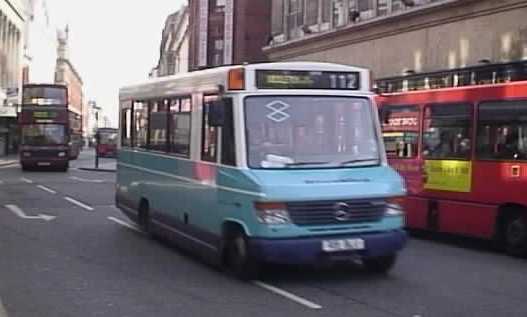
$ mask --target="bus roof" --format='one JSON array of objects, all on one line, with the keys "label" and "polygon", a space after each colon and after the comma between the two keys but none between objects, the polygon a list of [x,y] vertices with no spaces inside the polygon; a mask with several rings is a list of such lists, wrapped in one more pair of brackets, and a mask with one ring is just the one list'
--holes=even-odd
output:
[{"label": "bus roof", "polygon": [[143,82],[122,87],[120,90],[120,100],[127,100],[133,98],[142,98],[146,99],[164,96],[189,94],[199,91],[209,91],[212,93],[219,90],[220,85],[224,87],[228,87],[228,75],[230,70],[243,68],[245,72],[246,89],[242,91],[256,91],[256,71],[262,70],[273,71],[273,70],[290,71],[325,72],[335,72],[358,73],[360,82],[359,87],[355,92],[363,93],[370,92],[370,74],[369,70],[365,68],[332,63],[310,62],[281,62],[277,63],[265,63],[242,65],[224,66],[158,78],[150,79]]}]

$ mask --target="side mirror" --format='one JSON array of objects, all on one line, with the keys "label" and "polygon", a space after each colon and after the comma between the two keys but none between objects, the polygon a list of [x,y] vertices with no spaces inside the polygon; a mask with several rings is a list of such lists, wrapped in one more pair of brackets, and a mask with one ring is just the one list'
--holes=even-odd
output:
[{"label": "side mirror", "polygon": [[226,98],[220,99],[207,104],[208,118],[209,125],[213,127],[222,127],[225,122],[225,111],[226,105],[230,103],[232,99]]}]

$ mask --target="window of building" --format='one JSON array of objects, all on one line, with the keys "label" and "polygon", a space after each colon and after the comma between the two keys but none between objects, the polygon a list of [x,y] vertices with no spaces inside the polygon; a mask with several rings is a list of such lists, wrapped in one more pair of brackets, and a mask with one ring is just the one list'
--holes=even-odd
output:
[{"label": "window of building", "polygon": [[235,136],[234,119],[232,99],[226,98],[224,99],[225,109],[225,115],[224,124],[222,128],[222,146],[221,150],[222,154],[221,159],[222,164],[233,166],[236,166]]},{"label": "window of building", "polygon": [[306,25],[310,26],[318,24],[318,19],[319,11],[318,13],[319,7],[319,0],[306,0]]},{"label": "window of building", "polygon": [[121,111],[121,145],[127,147],[132,146],[132,109],[130,108],[123,108]]},{"label": "window of building", "polygon": [[472,122],[471,118],[472,110],[471,105],[465,104],[438,104],[425,107],[424,129],[423,138],[423,154],[426,159],[469,159],[471,152],[471,140]]},{"label": "window of building", "polygon": [[284,33],[283,21],[284,13],[284,0],[273,0],[272,3],[272,9],[271,24],[272,22],[271,31],[273,36],[279,35]]},{"label": "window of building", "polygon": [[304,9],[303,4],[303,0],[289,0],[289,10],[287,16],[287,21],[288,33],[290,38],[294,38],[298,37],[299,33],[298,32],[299,28],[303,25]]},{"label": "window of building", "polygon": [[377,0],[377,16],[384,16],[388,14],[389,12],[389,0]]},{"label": "window of building", "polygon": [[390,158],[415,158],[418,154],[418,149],[420,113],[418,106],[397,105],[395,106],[384,106],[381,111],[381,117],[383,134],[387,156]]},{"label": "window of building", "polygon": [[322,0],[322,23],[330,23],[331,19],[331,4],[332,0]]},{"label": "window of building", "polygon": [[377,1],[375,0],[356,0],[357,4],[357,8],[359,13],[360,20],[362,21],[370,19],[374,17],[375,17],[374,5],[374,1]]},{"label": "window of building", "polygon": [[519,100],[517,101],[503,101],[487,102],[480,104],[479,109],[478,121],[477,152],[477,158],[487,160],[527,160],[527,100]]},{"label": "window of building", "polygon": [[139,101],[135,101],[133,106],[134,114],[134,125],[133,123],[134,131],[133,139],[134,141],[134,146],[140,148],[147,148],[148,120],[148,104],[144,102]]},{"label": "window of building", "polygon": [[209,112],[212,102],[218,99],[218,95],[209,95],[203,97],[203,106],[202,129],[202,147],[201,156],[203,161],[216,162],[217,160],[218,134],[218,128],[209,125]]},{"label": "window of building", "polygon": [[168,101],[162,100],[150,102],[149,129],[149,148],[153,150],[160,151],[167,151],[168,132],[167,128],[168,120]]},{"label": "window of building", "polygon": [[190,155],[191,115],[191,97],[184,97],[182,98],[174,98],[169,101],[170,109],[170,121],[169,119],[170,131],[169,152],[187,157],[191,156]]},{"label": "window of building", "polygon": [[346,24],[346,15],[345,0],[333,0],[331,8],[332,8],[332,17],[333,25],[334,27],[338,27],[342,26]]}]

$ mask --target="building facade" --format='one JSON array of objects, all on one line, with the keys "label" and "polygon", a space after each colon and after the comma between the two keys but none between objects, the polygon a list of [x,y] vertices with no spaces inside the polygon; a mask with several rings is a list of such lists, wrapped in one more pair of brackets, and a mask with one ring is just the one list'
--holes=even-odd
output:
[{"label": "building facade", "polygon": [[0,156],[16,153],[17,149],[17,134],[16,127],[17,109],[21,100],[23,47],[26,16],[25,2],[21,0],[0,0]]},{"label": "building facade", "polygon": [[23,73],[23,83],[53,83],[54,79],[57,56],[57,49],[56,30],[52,25],[46,0],[28,0],[26,27],[26,35],[24,45],[24,56],[25,63]]},{"label": "building facade", "polygon": [[189,11],[187,6],[184,6],[177,12],[168,16],[162,34],[162,39],[160,47],[160,56],[157,67],[150,77],[157,77],[173,75],[179,73],[183,73],[188,72],[189,64]]},{"label": "building facade", "polygon": [[189,69],[192,70],[223,65],[240,64],[248,62],[258,62],[266,60],[266,56],[262,53],[262,48],[269,42],[271,13],[271,1],[237,0],[189,0],[189,28],[190,32],[189,45]]},{"label": "building facade", "polygon": [[68,108],[70,112],[70,125],[75,134],[79,134],[83,137],[87,136],[84,128],[86,123],[86,119],[88,115],[88,108],[85,104],[83,86],[83,82],[81,77],[70,60],[68,49],[69,29],[67,26],[64,31],[59,31],[57,34],[58,43],[55,76],[55,83],[66,85],[68,88]]},{"label": "building facade", "polygon": [[372,69],[376,78],[396,76],[408,73],[428,72],[476,65],[481,62],[492,63],[513,61],[527,59],[527,0],[521,0],[308,0],[273,0],[272,15],[272,34],[270,43],[264,50],[271,60],[279,61],[284,60],[323,61],[364,66]]}]

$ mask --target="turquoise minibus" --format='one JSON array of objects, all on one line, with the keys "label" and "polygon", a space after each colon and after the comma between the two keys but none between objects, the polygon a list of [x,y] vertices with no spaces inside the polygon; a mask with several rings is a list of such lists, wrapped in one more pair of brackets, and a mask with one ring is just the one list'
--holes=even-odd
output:
[{"label": "turquoise minibus", "polygon": [[406,193],[403,180],[387,163],[374,97],[370,89],[370,71],[363,68],[326,63],[298,62],[283,62],[221,67],[161,78],[151,79],[143,83],[124,87],[120,91],[120,131],[117,168],[116,205],[145,232],[167,238],[176,244],[227,268],[240,278],[253,278],[265,263],[292,264],[323,264],[346,260],[361,261],[369,271],[386,272],[394,265],[398,252],[405,246],[404,213],[398,202]]}]

